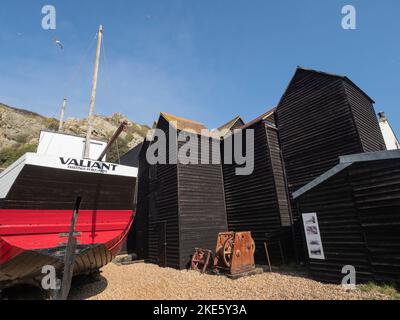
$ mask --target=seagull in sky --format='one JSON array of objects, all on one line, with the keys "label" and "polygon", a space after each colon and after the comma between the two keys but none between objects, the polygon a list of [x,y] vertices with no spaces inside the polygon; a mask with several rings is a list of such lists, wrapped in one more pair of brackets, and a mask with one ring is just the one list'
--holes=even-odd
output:
[{"label": "seagull in sky", "polygon": [[59,39],[55,38],[54,37],[54,42],[59,48],[63,50],[64,48],[64,46]]}]

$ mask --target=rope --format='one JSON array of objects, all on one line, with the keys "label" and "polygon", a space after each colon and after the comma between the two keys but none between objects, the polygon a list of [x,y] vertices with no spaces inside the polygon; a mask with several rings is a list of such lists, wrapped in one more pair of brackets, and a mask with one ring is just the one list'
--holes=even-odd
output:
[{"label": "rope", "polygon": [[[108,63],[106,47],[105,42],[105,37],[103,33],[103,38],[102,45],[103,55],[104,69],[105,87],[108,88],[108,85],[110,81],[109,65]],[[117,138],[116,143],[117,154],[119,166],[121,164],[120,157],[121,159],[119,148],[119,143],[118,145],[119,138]]]},{"label": "rope", "polygon": [[[76,72],[72,72],[72,73],[69,79],[66,83],[65,88],[66,88],[65,91],[69,91],[70,88],[73,83],[74,82],[75,82],[81,72],[85,61],[97,38],[98,34],[96,32],[96,34],[92,40],[90,42],[88,46],[84,52],[78,65]],[[80,86],[78,86],[78,91],[79,89],[78,95],[81,90]],[[64,97],[67,97],[69,95],[64,95]]]},{"label": "rope", "polygon": [[109,75],[109,71],[107,55],[105,45],[105,38],[103,33],[102,49],[103,51],[103,58],[104,66],[105,73],[104,71],[105,76],[106,77],[104,77],[106,81],[105,82],[107,88],[110,81]]},{"label": "rope", "polygon": [[72,75],[69,81],[68,83],[67,81],[68,86],[72,81],[76,80],[77,77],[81,70],[83,66],[84,61],[86,58],[90,50],[93,46],[98,35],[96,32],[96,34],[89,44],[89,45],[86,50],[82,56],[82,57],[78,66],[77,72],[76,73],[72,73]]}]

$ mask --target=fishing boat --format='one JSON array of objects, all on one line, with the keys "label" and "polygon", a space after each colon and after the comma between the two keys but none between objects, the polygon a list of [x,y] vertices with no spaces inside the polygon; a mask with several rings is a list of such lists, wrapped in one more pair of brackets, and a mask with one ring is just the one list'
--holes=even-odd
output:
[{"label": "fishing boat", "polygon": [[[89,116],[88,135],[83,137],[57,132],[41,131],[37,153],[27,153],[0,174],[0,290],[19,283],[39,284],[44,275],[43,268],[47,266],[54,267],[58,275],[63,274],[66,270],[73,275],[94,273],[113,260],[122,248],[134,219],[133,207],[137,174],[137,168],[129,167],[107,162],[105,155],[123,129],[123,123],[109,143],[91,138],[94,97],[97,79],[93,82]],[[97,77],[98,63],[95,63],[95,77]],[[72,261],[72,267],[68,269],[67,263]],[[99,49],[102,36],[99,32]],[[99,52],[96,53],[96,61],[98,62]],[[71,253],[68,257],[68,249]]]}]

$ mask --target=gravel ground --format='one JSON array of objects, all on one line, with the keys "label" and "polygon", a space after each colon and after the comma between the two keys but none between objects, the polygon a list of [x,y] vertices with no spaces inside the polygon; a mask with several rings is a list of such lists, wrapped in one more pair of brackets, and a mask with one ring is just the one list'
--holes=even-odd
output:
[{"label": "gravel ground", "polygon": [[267,273],[237,280],[231,280],[222,276],[204,275],[191,271],[179,271],[172,269],[164,269],[154,265],[142,263],[120,266],[113,263],[104,268],[100,281],[90,283],[80,280],[75,281],[71,294],[71,299],[112,300],[179,300],[183,299],[194,300],[325,300],[366,300],[389,299],[389,297],[377,292],[363,292],[359,290],[347,291],[340,286],[322,284],[295,274]]}]

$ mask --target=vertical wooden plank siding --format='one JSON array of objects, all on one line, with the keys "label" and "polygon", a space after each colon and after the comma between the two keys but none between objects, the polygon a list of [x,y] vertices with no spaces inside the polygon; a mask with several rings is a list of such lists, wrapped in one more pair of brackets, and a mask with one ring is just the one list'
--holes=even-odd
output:
[{"label": "vertical wooden plank siding", "polygon": [[350,107],[352,111],[358,132],[363,148],[363,152],[367,152],[382,151],[386,150],[386,147],[376,114],[373,106],[373,102],[356,88],[347,82],[345,80],[343,83]]},{"label": "vertical wooden plank siding", "polygon": [[128,252],[136,253],[139,260],[144,260],[148,259],[148,232],[149,206],[148,202],[149,192],[149,166],[146,159],[146,152],[150,142],[145,141],[141,148],[139,156],[139,165],[137,191],[136,216],[131,231],[128,236]]},{"label": "vertical wooden plank siding", "polygon": [[351,168],[349,175],[361,224],[365,234],[367,247],[375,281],[389,283],[394,282],[400,285],[400,159],[395,160],[378,161],[356,165]]},{"label": "vertical wooden plank siding", "polygon": [[[330,181],[324,184],[301,200],[300,205],[302,213],[317,213],[326,260],[312,260],[308,259],[308,263],[310,274],[315,280],[327,282],[340,283],[343,278],[342,271],[343,267],[350,264],[356,268],[359,281],[373,281],[372,271],[368,259],[368,251],[363,238],[363,233],[353,198],[351,185],[348,184],[347,172],[343,172]],[[305,256],[308,257],[308,252],[305,252]]]},{"label": "vertical wooden plank siding", "polygon": [[[283,176],[278,138],[276,129],[268,128],[269,123],[273,123],[273,116],[265,120],[261,120],[247,128],[242,132],[243,138],[243,145],[245,151],[245,130],[254,130],[255,141],[254,160],[255,169],[251,175],[245,176],[240,176],[236,174],[237,164],[226,164],[223,165],[225,193],[229,230],[234,231],[251,231],[256,244],[256,259],[258,263],[266,263],[264,244],[267,234],[279,232],[283,226],[288,226],[289,220],[290,222],[286,186]],[[276,250],[272,250],[272,262],[281,261],[279,254]]]},{"label": "vertical wooden plank siding", "polygon": [[[178,186],[177,165],[158,164],[156,165],[150,165],[149,174],[149,195],[148,199],[149,215],[148,244],[148,258],[150,262],[170,267],[176,268],[180,267],[179,225],[178,194]],[[160,117],[157,128],[163,130],[166,134],[168,146],[174,145],[175,141],[169,141],[169,124],[164,118]],[[166,243],[162,243],[164,235],[160,234],[164,227],[166,223],[165,233],[166,231]],[[165,250],[166,261],[164,261],[164,255],[163,250]]]},{"label": "vertical wooden plank siding", "polygon": [[[383,140],[373,109],[373,101],[347,78],[306,69],[298,68],[279,104],[276,111],[280,140],[290,194],[296,191],[337,164],[338,156],[382,150]],[[292,208],[296,241],[298,245],[298,252],[302,251],[300,228],[300,218],[294,201],[292,201]]]},{"label": "vertical wooden plank siding", "polygon": [[[146,204],[141,205],[144,209],[148,208],[148,260],[153,263],[178,269],[187,268],[195,248],[215,249],[218,233],[227,231],[227,223],[225,205],[223,184],[222,165],[202,164],[164,164],[150,165],[146,164],[142,167],[148,167],[148,195],[140,197]],[[172,146],[172,154],[178,155],[178,150],[186,142],[178,142],[178,136],[174,136],[174,141],[169,141],[169,122],[161,115],[156,128],[163,130],[166,135],[168,146]],[[201,150],[201,139],[199,134],[188,134],[193,138],[197,138],[198,144],[198,154],[194,156],[200,161],[202,155]],[[211,160],[212,144],[213,140],[207,137],[209,148],[209,157]],[[220,155],[220,141],[216,140],[218,158]],[[196,140],[190,139],[189,146],[194,146],[191,142]]]},{"label": "vertical wooden plank siding", "polygon": [[400,158],[355,163],[304,194],[297,200],[303,213],[317,212],[326,260],[307,259],[311,275],[318,280],[340,283],[343,277],[341,271],[344,266],[351,265],[356,268],[357,276],[357,283],[372,281],[382,283],[395,283],[400,287]]}]

